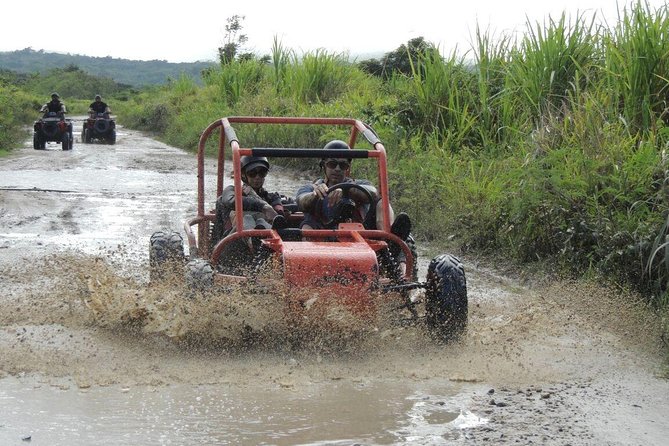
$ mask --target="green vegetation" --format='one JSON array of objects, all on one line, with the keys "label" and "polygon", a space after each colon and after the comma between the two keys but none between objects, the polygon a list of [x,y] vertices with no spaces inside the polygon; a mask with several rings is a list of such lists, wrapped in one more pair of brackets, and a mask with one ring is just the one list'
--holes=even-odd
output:
[{"label": "green vegetation", "polygon": [[[221,51],[221,63],[204,71],[202,86],[188,76],[174,77],[164,85],[148,88],[121,101],[109,101],[125,126],[153,132],[168,143],[194,151],[201,132],[210,122],[227,115],[256,115],[356,117],[373,126],[386,145],[390,159],[392,200],[396,208],[412,215],[419,237],[444,241],[453,236],[463,248],[498,254],[518,262],[545,262],[575,275],[599,274],[643,292],[654,305],[669,306],[669,169],[666,152],[669,145],[669,20],[667,6],[653,11],[645,3],[634,3],[620,11],[620,20],[610,28],[597,25],[594,17],[563,17],[529,25],[529,31],[517,41],[507,36],[495,40],[478,29],[473,50],[462,57],[455,52],[443,58],[436,47],[418,38],[377,60],[351,63],[346,55],[317,50],[298,55],[276,40],[270,56],[259,58],[240,52],[239,22],[230,22],[232,35]],[[298,145],[316,148],[341,134],[315,131],[298,137],[290,129],[278,128],[244,135],[243,145]]]},{"label": "green vegetation", "polygon": [[3,73],[0,76],[0,110],[3,110],[0,114],[0,156],[6,155],[12,147],[25,138],[25,133],[22,128],[22,125],[30,121],[31,116],[28,110],[35,106],[34,100],[31,96],[12,86],[4,85],[3,78],[7,75]]},{"label": "green vegetation", "polygon": [[167,81],[184,75],[199,81],[201,71],[216,64],[212,62],[172,63],[163,60],[139,61],[106,57],[93,57],[80,55],[49,53],[42,50],[36,51],[30,48],[26,48],[22,50],[7,52],[0,52],[0,68],[23,73],[39,73],[43,75],[53,69],[71,66],[76,66],[95,76],[111,78],[120,83],[138,87],[161,84]]}]

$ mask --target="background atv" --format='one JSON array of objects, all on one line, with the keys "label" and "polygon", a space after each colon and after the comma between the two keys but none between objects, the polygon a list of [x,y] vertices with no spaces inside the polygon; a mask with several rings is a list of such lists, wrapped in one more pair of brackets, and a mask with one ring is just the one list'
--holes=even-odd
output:
[{"label": "background atv", "polygon": [[[164,231],[154,233],[150,241],[150,276],[152,282],[163,280],[178,267],[185,266],[186,282],[194,290],[223,290],[225,285],[236,285],[250,291],[263,284],[263,277],[272,278],[270,288],[285,295],[288,316],[298,323],[316,298],[321,304],[342,306],[360,318],[372,317],[378,310],[379,304],[397,302],[396,309],[415,322],[423,323],[436,338],[446,340],[458,337],[466,329],[468,308],[466,279],[463,265],[456,257],[446,254],[437,256],[430,262],[425,282],[417,282],[416,253],[411,238],[406,242],[391,232],[389,196],[385,148],[371,127],[358,120],[330,118],[231,117],[212,122],[201,135],[198,151],[198,192],[197,215],[184,224],[189,250],[188,262],[184,257],[183,239],[178,232]],[[369,229],[351,219],[353,203],[348,191],[359,186],[349,183],[337,185],[343,192],[342,203],[332,229],[305,230],[298,227],[304,216],[302,212],[292,212],[287,219],[287,227],[246,230],[231,233],[219,240],[212,240],[212,230],[216,217],[215,211],[205,211],[205,203],[213,203],[224,189],[224,164],[228,145],[231,151],[236,210],[242,208],[242,190],[240,160],[243,155],[292,158],[344,158],[369,161],[376,166],[384,227]],[[265,125],[299,126],[313,134],[315,126],[327,126],[327,135],[332,136],[333,128],[347,127],[349,149],[293,148],[242,148],[231,124],[241,124],[253,134],[262,134],[258,126]],[[216,195],[205,199],[205,145],[215,129],[219,129]],[[406,272],[402,274],[396,258],[400,250],[406,258]],[[424,289],[422,300],[411,298],[409,290]],[[360,150],[353,148],[358,139],[365,140],[370,148]],[[242,228],[243,213],[239,212],[234,215],[237,228]]]},{"label": "background atv", "polygon": [[84,143],[91,143],[95,141],[105,142],[113,145],[116,141],[116,127],[115,120],[107,113],[91,113],[88,118],[84,121],[81,136],[81,141]]},{"label": "background atv", "polygon": [[40,119],[34,122],[33,146],[35,150],[45,150],[47,142],[56,142],[62,144],[62,150],[71,150],[73,146],[73,126],[71,120],[65,119],[63,115],[53,112],[48,112]]}]

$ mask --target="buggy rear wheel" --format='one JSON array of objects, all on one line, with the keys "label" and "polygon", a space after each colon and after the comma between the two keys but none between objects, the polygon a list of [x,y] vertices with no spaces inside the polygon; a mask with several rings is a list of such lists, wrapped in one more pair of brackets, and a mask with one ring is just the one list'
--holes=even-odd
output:
[{"label": "buggy rear wheel", "polygon": [[428,267],[426,292],[425,296],[426,316],[426,322],[429,330],[438,340],[446,341],[459,338],[466,330],[468,310],[467,289],[464,267],[457,257],[447,254],[443,254],[434,258]]},{"label": "buggy rear wheel", "polygon": [[406,244],[407,244],[412,254],[413,258],[413,267],[412,269],[411,280],[415,282],[418,281],[418,253],[416,243],[412,235],[409,235],[406,240]]},{"label": "buggy rear wheel", "polygon": [[176,275],[177,271],[181,269],[184,260],[183,239],[179,233],[175,232],[166,232],[160,231],[153,234],[150,239],[149,256],[150,278],[150,282],[163,281]]}]

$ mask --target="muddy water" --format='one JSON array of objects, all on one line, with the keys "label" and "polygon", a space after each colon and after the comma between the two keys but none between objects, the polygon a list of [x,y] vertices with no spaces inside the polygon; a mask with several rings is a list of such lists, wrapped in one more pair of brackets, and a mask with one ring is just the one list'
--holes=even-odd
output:
[{"label": "muddy water", "polygon": [[[470,329],[460,344],[436,346],[419,327],[397,324],[397,315],[388,309],[372,322],[361,323],[343,313],[333,314],[324,326],[310,325],[298,333],[283,321],[280,292],[253,299],[243,290],[232,290],[228,295],[191,300],[180,282],[160,287],[148,286],[148,236],[161,228],[181,229],[183,220],[195,214],[195,157],[132,131],[120,129],[117,146],[75,144],[72,153],[50,144],[44,152],[25,146],[0,163],[0,444],[52,445],[139,444],[664,444],[669,430],[668,386],[656,320],[624,292],[581,283],[529,283],[501,275],[466,258],[470,304]],[[277,168],[267,179],[268,187],[291,195],[304,180]],[[431,255],[441,250],[434,245],[422,251],[421,276]]]}]

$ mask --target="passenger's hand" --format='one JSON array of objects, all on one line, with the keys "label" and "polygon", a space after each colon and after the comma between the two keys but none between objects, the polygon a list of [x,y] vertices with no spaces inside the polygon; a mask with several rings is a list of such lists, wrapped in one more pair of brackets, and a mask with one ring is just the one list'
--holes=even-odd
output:
[{"label": "passenger's hand", "polygon": [[255,193],[252,187],[246,184],[243,184],[242,187],[242,192],[244,196],[249,196],[254,194]]},{"label": "passenger's hand", "polygon": [[277,211],[270,205],[268,204],[264,206],[262,210],[263,216],[266,220],[271,222],[278,214]]}]

